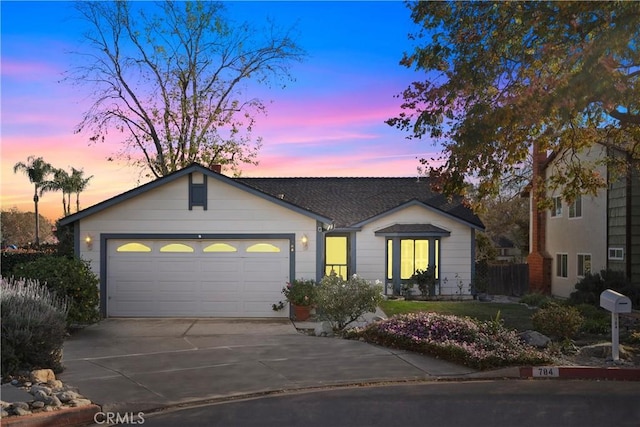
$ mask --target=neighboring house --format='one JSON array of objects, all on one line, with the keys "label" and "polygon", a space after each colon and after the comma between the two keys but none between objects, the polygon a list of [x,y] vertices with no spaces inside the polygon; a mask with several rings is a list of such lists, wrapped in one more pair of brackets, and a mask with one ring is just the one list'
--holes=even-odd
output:
[{"label": "neighboring house", "polygon": [[231,178],[197,164],[193,165],[64,218],[59,224],[74,226],[75,253],[90,262],[92,269],[100,276],[101,310],[104,316],[274,317],[287,317],[289,312],[272,310],[271,305],[282,299],[281,288],[293,278],[319,279],[332,271],[345,277],[357,274],[366,279],[386,283],[386,293],[397,291],[416,269],[436,264],[440,281],[451,285],[442,287],[439,293],[454,295],[457,290],[455,277],[470,283],[473,275],[475,231],[484,229],[481,220],[459,201],[452,202],[442,195],[432,192],[426,178]]},{"label": "neighboring house", "polygon": [[[596,196],[581,195],[570,205],[557,194],[548,194],[553,200],[553,209],[539,209],[531,198],[529,273],[530,288],[562,297],[568,297],[575,289],[575,284],[581,280],[587,272],[597,273],[606,268],[624,272],[627,278],[636,283],[640,282],[640,189],[637,178],[629,174],[609,183],[607,188],[600,190]],[[532,187],[529,194],[536,194],[536,176],[546,177],[557,156],[539,152],[534,158]],[[597,145],[580,155],[587,161],[610,154],[604,146]],[[601,166],[597,171],[601,176],[610,177],[605,167]]]},{"label": "neighboring house", "polygon": [[491,239],[497,252],[496,256],[495,261],[509,263],[521,262],[522,258],[521,250],[515,246],[514,242],[508,238],[504,236],[498,236]]}]

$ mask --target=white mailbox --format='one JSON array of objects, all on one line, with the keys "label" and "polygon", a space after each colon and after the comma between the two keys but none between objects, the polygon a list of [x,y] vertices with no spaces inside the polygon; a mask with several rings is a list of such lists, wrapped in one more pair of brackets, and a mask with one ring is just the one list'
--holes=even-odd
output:
[{"label": "white mailbox", "polygon": [[605,309],[613,313],[631,313],[632,309],[632,305],[630,299],[624,295],[612,290],[608,289],[601,293],[600,298],[600,306]]}]

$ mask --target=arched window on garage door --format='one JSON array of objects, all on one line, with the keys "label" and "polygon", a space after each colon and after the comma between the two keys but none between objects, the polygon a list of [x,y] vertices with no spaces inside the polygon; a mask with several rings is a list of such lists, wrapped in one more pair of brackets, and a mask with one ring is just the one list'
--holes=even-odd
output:
[{"label": "arched window on garage door", "polygon": [[137,253],[142,252],[151,252],[151,247],[148,246],[144,244],[136,242],[129,242],[131,243],[127,243],[120,246],[115,250],[118,252],[133,252]]},{"label": "arched window on garage door", "polygon": [[246,249],[246,252],[251,253],[271,253],[280,252],[280,248],[272,244],[268,243],[257,243],[250,246]]},{"label": "arched window on garage door", "polygon": [[214,243],[207,246],[203,249],[203,252],[207,253],[212,252],[237,252],[237,248],[227,243]]},{"label": "arched window on garage door", "polygon": [[194,248],[186,244],[180,243],[170,243],[160,248],[160,252],[168,253],[166,252],[175,253],[185,253],[194,252]]}]

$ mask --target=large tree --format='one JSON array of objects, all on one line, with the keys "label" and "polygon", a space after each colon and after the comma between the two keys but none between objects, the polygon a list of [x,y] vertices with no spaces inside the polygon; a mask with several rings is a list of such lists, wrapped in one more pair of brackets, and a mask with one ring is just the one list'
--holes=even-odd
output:
[{"label": "large tree", "polygon": [[29,156],[26,163],[24,162],[19,162],[14,165],[14,173],[21,171],[27,175],[31,183],[34,183],[34,194],[33,198],[35,209],[34,218],[35,222],[34,231],[34,244],[38,247],[40,242],[39,235],[39,225],[40,219],[38,206],[40,189],[45,182],[49,174],[53,172],[53,167],[41,157]]},{"label": "large tree", "polygon": [[[19,247],[27,247],[35,242],[34,224],[35,218],[33,212],[25,212],[19,211],[15,206],[9,209],[0,212],[0,233],[2,240],[2,246],[9,245],[15,245]],[[38,223],[38,240],[45,243],[54,241],[53,224],[46,218],[39,214]]]},{"label": "large tree", "polygon": [[270,22],[265,29],[256,29],[245,23],[238,24],[225,19],[223,3],[204,1],[150,3],[121,1],[109,2],[91,2],[80,2],[77,8],[89,28],[85,35],[88,45],[87,50],[79,53],[80,62],[70,75],[71,81],[89,86],[93,91],[93,102],[78,127],[77,131],[90,130],[90,141],[103,141],[107,133],[122,135],[123,146],[116,156],[149,170],[149,175],[157,177],[164,176],[193,162],[211,166],[215,164],[227,165],[233,169],[244,163],[255,163],[261,139],[252,137],[252,129],[256,115],[266,109],[262,101],[246,94],[249,82],[272,83],[290,78],[291,63],[302,59],[304,53],[293,39],[289,31],[280,31]]},{"label": "large tree", "polygon": [[[534,141],[540,151],[555,152],[561,166],[554,171],[547,188],[557,188],[568,200],[581,193],[594,193],[605,184],[606,177],[594,173],[594,164],[588,164],[575,154],[598,143],[622,150],[627,156],[602,157],[597,162],[637,161],[640,154],[640,2],[611,1],[603,2],[418,2],[410,3],[412,18],[422,28],[414,36],[419,46],[402,59],[401,64],[426,72],[425,78],[415,82],[403,92],[403,111],[387,123],[409,132],[411,138],[431,137],[443,145],[442,158],[424,160],[431,176],[438,178],[442,190],[448,193],[463,192],[470,177],[476,181],[480,199],[498,193],[502,177],[515,175],[530,155]],[[612,171],[624,164],[613,164]]]}]

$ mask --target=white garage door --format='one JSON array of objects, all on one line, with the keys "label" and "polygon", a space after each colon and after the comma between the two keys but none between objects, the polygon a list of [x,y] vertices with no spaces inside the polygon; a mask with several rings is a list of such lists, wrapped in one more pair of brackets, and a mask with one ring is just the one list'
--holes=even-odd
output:
[{"label": "white garage door", "polygon": [[271,309],[272,304],[282,299],[281,289],[289,279],[289,240],[123,240],[108,240],[107,281],[107,316],[151,317],[282,317],[288,314],[283,310],[276,312]]}]

